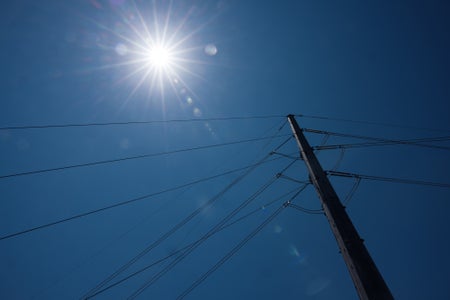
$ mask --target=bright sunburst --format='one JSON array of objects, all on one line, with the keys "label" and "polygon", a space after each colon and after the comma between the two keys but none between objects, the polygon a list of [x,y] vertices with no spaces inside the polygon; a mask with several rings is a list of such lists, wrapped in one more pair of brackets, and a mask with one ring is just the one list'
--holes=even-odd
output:
[{"label": "bright sunburst", "polygon": [[[114,48],[120,62],[105,65],[100,69],[111,68],[120,68],[119,72],[123,74],[117,83],[125,82],[133,84],[125,103],[140,89],[147,89],[149,98],[155,96],[163,102],[168,88],[180,99],[184,98],[184,103],[191,106],[194,115],[198,115],[199,109],[193,102],[194,93],[187,83],[184,77],[204,79],[194,71],[195,67],[205,63],[197,58],[199,53],[213,56],[218,52],[214,46],[214,52],[208,51],[212,46],[203,47],[192,45],[192,37],[199,32],[201,28],[194,28],[188,29],[186,25],[188,16],[182,17],[177,20],[172,20],[173,9],[172,4],[166,6],[162,9],[156,7],[156,1],[148,8],[138,8],[134,2],[130,1],[119,10],[122,21],[111,27],[95,21],[97,25],[115,37],[117,43]],[[180,16],[179,10],[175,14]]]},{"label": "bright sunburst", "polygon": [[148,61],[151,65],[152,66],[158,69],[164,69],[170,67],[171,63],[173,65],[172,54],[169,49],[165,47],[160,45],[157,45],[148,50]]}]

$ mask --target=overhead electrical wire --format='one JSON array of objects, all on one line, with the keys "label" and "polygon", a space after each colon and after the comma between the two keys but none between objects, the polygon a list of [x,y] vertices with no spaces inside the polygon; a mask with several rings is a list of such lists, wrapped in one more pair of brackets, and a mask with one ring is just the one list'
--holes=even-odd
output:
[{"label": "overhead electrical wire", "polygon": [[361,180],[361,178],[359,177],[357,177],[355,182],[351,189],[347,195],[343,202],[344,205],[348,205],[348,204],[353,197],[360,184]]},{"label": "overhead electrical wire", "polygon": [[[262,135],[264,136],[269,132],[273,130],[273,129],[278,127],[278,128],[275,133],[270,136],[271,138],[268,140],[266,142],[263,146],[261,150],[262,151],[264,151],[268,145],[270,145],[273,140],[278,134],[282,129],[287,121],[283,121],[285,122],[280,126],[277,124],[275,124],[266,131],[266,134]],[[286,142],[287,143],[289,140],[286,141]],[[294,135],[290,136],[293,137],[293,136]]]},{"label": "overhead electrical wire", "polygon": [[298,180],[294,178],[287,176],[283,174],[279,174],[279,177],[290,181],[302,184],[307,184],[311,183],[310,181],[300,180]]},{"label": "overhead electrical wire", "polygon": [[[205,273],[193,283],[181,294],[176,298],[177,300],[185,298],[191,292],[204,281],[214,272],[220,267],[234,255],[249,241],[257,234],[268,224],[276,217],[281,213],[281,211],[289,204],[284,204],[280,207],[255,229],[248,235],[219,261]],[[132,297],[128,299],[133,299]]]},{"label": "overhead electrical wire", "polygon": [[251,168],[236,178],[217,194],[192,212],[189,215],[179,222],[168,231],[162,235],[155,241],[148,246],[120,267],[114,272],[86,293],[82,298],[86,299],[96,292],[101,289],[112,280],[127,269],[133,264],[145,255],[158,246],[164,241],[181,228],[196,216],[201,213],[204,209],[208,207],[223,196],[226,192],[239,182],[264,161],[269,156],[266,156]]},{"label": "overhead electrical wire", "polygon": [[286,117],[284,121],[282,124],[278,129],[278,131],[281,131],[288,122],[288,120]]},{"label": "overhead electrical wire", "polygon": [[242,204],[231,212],[210,230],[205,234],[195,243],[178,256],[170,263],[164,268],[152,277],[142,285],[126,299],[133,299],[140,295],[143,291],[152,285],[158,280],[162,277],[186,257],[191,253],[199,246],[209,238],[216,231],[223,226],[247,205],[271,185],[275,182],[276,178],[272,178],[267,182],[260,188]]},{"label": "overhead electrical wire", "polygon": [[324,213],[323,209],[311,209],[305,208],[299,205],[291,203],[289,206],[290,207],[294,208],[302,212],[309,214],[322,214]]},{"label": "overhead electrical wire", "polygon": [[[178,153],[187,151],[198,150],[235,144],[275,138],[272,136],[247,140],[198,147],[143,155],[112,160],[101,161],[77,165],[68,166],[50,169],[39,170],[0,176],[0,179],[61,170],[66,169],[109,163],[133,159]],[[382,145],[397,144],[418,145],[416,146],[446,149],[450,150],[450,147],[443,147],[435,145],[416,144],[425,142],[450,140],[450,137],[427,138],[406,140],[392,140],[377,138],[341,134],[339,133],[321,132],[322,134],[342,136],[373,140],[378,142],[352,144],[332,145],[315,147],[316,150],[332,149],[332,147],[341,148],[360,147]],[[153,123],[180,122],[228,120],[237,119],[273,118],[282,116],[261,116],[257,117],[239,117],[223,118],[203,119],[158,121],[110,123],[73,124],[59,125],[8,127],[0,127],[1,130],[53,128],[76,127],[118,125]],[[450,184],[384,177],[332,171],[328,171],[328,175],[358,178],[356,188],[361,179],[388,181],[413,184],[429,185],[443,187],[450,187]],[[173,190],[182,188],[199,182],[204,181],[250,167],[250,166],[230,171],[201,180],[145,196],[144,198],[155,196]],[[64,222],[81,217],[86,215],[78,215],[63,220],[47,224],[27,231],[22,233],[13,234],[9,236],[0,237],[0,240]],[[94,211],[88,212],[87,215],[140,200],[144,199],[140,197]],[[309,210],[287,201],[280,209],[290,206],[299,209],[307,210],[310,213],[317,210]],[[206,275],[205,279],[201,276],[200,281],[196,281],[194,288],[206,279],[210,275]],[[218,261],[218,265],[211,273],[221,266],[229,257],[222,262]],[[219,231],[235,223],[232,222],[216,230]],[[105,291],[108,287],[96,292],[93,296]],[[189,248],[197,242],[195,242],[181,249]],[[286,135],[277,135],[276,137],[288,136]],[[240,249],[239,247],[230,257]],[[274,151],[271,154],[279,154]],[[247,239],[241,247],[248,241]],[[318,134],[318,131],[313,132]]]},{"label": "overhead electrical wire", "polygon": [[341,149],[339,158],[338,159],[335,163],[332,169],[332,170],[336,171],[340,166],[344,158],[345,153],[345,149]]},{"label": "overhead electrical wire", "polygon": [[[358,135],[327,131],[308,128],[303,128],[303,131],[311,133],[329,135],[337,136],[342,137],[346,137],[359,139],[376,141],[381,143],[381,144],[385,143],[396,144],[402,144],[416,146],[421,147],[442,149],[446,150],[450,150],[450,148],[436,145],[422,144],[415,141],[418,140],[424,140],[424,138],[419,139],[413,139],[411,143],[409,140],[397,140],[389,139],[374,137]],[[450,140],[450,136],[440,137],[430,138],[430,140],[441,141]],[[327,146],[317,146],[313,149],[318,149],[322,150],[326,149],[332,145]],[[342,148],[344,145],[334,145],[335,148]]]},{"label": "overhead electrical wire", "polygon": [[399,144],[404,145],[411,145],[424,147],[441,149],[446,150],[450,150],[450,147],[436,145],[432,145],[418,144],[425,142],[435,142],[448,141],[450,140],[450,136],[443,137],[424,138],[414,139],[399,140],[387,141],[368,142],[358,143],[340,144],[332,145],[328,145],[316,146],[312,149],[319,150],[342,149],[352,148],[380,146],[399,145]]},{"label": "overhead electrical wire", "polygon": [[[271,154],[269,153],[262,159],[256,164],[255,164],[250,168],[243,174],[236,178],[221,191],[194,211],[189,215],[173,227],[154,242],[147,247],[134,257],[127,262],[101,282],[96,286],[87,292],[83,297],[83,300],[99,290],[116,277],[127,269],[138,260],[160,244],[179,229],[200,213],[207,207],[211,205],[220,198],[230,189],[244,178],[249,174],[267,159]],[[275,151],[282,147],[286,142],[286,141],[275,148]]]},{"label": "overhead electrical wire", "polygon": [[[5,236],[0,238],[2,240],[69,221],[106,210],[179,189],[228,174],[250,168],[254,169],[261,164],[277,159],[267,160],[267,155],[263,160],[255,164],[198,180],[179,186],[129,200],[57,221]],[[5,175],[0,176],[0,179],[62,170],[74,168],[91,166],[141,158],[157,156],[230,145],[282,137],[288,135],[279,135],[275,136],[259,138],[197,147],[136,156],[60,167]],[[225,256],[177,298],[182,299],[206,279],[230,258],[271,221],[286,207],[292,207],[310,213],[322,213],[322,211],[306,209],[290,202],[303,190],[302,188],[292,199],[287,201],[253,231]],[[0,127],[0,130],[37,129],[52,128],[79,127],[160,123],[177,122],[212,121],[245,119],[278,118],[283,116],[257,116],[253,117],[214,118],[158,121],[126,122],[98,123],[27,126]],[[402,144],[444,149],[450,150],[450,147],[443,147],[432,145],[416,144],[425,142],[450,140],[450,137],[427,138],[410,140],[392,140],[369,137],[346,135],[348,137],[353,137],[374,140],[378,142],[367,143],[349,144],[322,146],[314,147],[318,150],[333,149],[330,147],[342,148],[359,147],[396,144]],[[326,173],[333,176],[352,177],[357,178],[357,183],[352,190],[352,196],[361,179],[385,181],[413,184],[428,185],[442,187],[450,187],[450,184],[403,179],[332,171]],[[232,222],[227,221],[222,227],[214,227],[212,231],[196,241],[178,250],[165,258],[157,261],[161,262],[187,249],[187,253],[182,259],[191,252],[202,242],[212,235],[260,210],[260,208]],[[94,291],[88,298],[95,296],[124,281],[123,279],[100,290]],[[142,290],[138,290],[129,299],[133,299],[150,285],[146,285]],[[196,215],[184,222],[178,224],[180,229]],[[344,134],[326,132],[326,134],[343,136]],[[270,154],[280,154],[274,151]],[[282,178],[287,177],[279,173]],[[224,189],[228,190],[230,185]],[[262,192],[273,182],[261,191]],[[244,177],[250,172],[246,172]],[[286,143],[289,139],[282,144]]]},{"label": "overhead electrical wire", "polygon": [[115,278],[148,253],[159,245],[176,232],[196,216],[219,199],[230,189],[250,173],[254,168],[250,169],[252,170],[248,170],[243,174],[236,178],[217,194],[191,213],[152,243],[128,261],[90,290],[81,298],[86,299],[96,292],[101,289],[107,284]]},{"label": "overhead electrical wire", "polygon": [[[159,264],[176,255],[192,246],[200,240],[199,238],[198,240],[194,241],[183,247],[178,249],[170,254],[162,258],[157,260],[146,266],[121,279],[115,282],[100,290],[85,299],[90,299],[114,287],[119,285],[128,280],[138,275],[154,266]],[[299,190],[303,190],[308,184],[306,184],[298,189],[298,187],[278,197],[253,210],[239,218],[226,224],[213,233],[214,235],[219,232],[237,223],[238,223],[254,214],[266,209],[268,207],[281,200],[287,196]]]},{"label": "overhead electrical wire", "polygon": [[354,123],[372,125],[391,127],[395,128],[399,128],[419,130],[439,132],[450,132],[450,130],[446,129],[431,128],[425,127],[421,127],[406,125],[390,123],[381,122],[373,121],[368,121],[349,119],[323,116],[303,114],[296,114],[295,116],[297,117],[315,119],[334,121]]},{"label": "overhead electrical wire", "polygon": [[286,193],[266,203],[258,208],[251,211],[231,222],[226,224],[221,230],[233,225],[250,216],[262,210],[264,210],[268,207],[279,201],[285,197],[295,192],[298,193],[302,192],[310,183],[306,181],[300,188],[298,187]]},{"label": "overhead electrical wire", "polygon": [[234,169],[218,174],[196,180],[177,186],[156,192],[144,195],[134,198],[103,207],[85,212],[44,224],[33,227],[13,233],[5,235],[0,237],[0,240],[3,240],[28,233],[60,224],[84,217],[101,212],[114,208],[126,205],[146,199],[150,198],[184,188],[197,184],[221,177],[227,175],[241,171],[266,163],[281,159],[280,157],[268,160],[239,168]]},{"label": "overhead electrical wire", "polygon": [[204,122],[217,121],[240,120],[263,119],[277,118],[286,117],[283,115],[260,115],[258,116],[244,116],[222,117],[203,118],[183,119],[156,120],[136,121],[112,122],[103,122],[81,123],[57,124],[32,125],[14,126],[8,126],[0,127],[0,130],[15,130],[38,129],[61,128],[80,127],[106,126],[121,125],[128,125],[151,124],[181,123],[192,122]]},{"label": "overhead electrical wire", "polygon": [[[256,192],[232,211],[202,237],[201,240],[175,258],[175,259],[164,268],[147,281],[139,288],[128,298],[129,300],[134,299],[142,293],[146,289],[152,285],[180,262],[191,253],[211,235],[215,231],[219,228],[223,226],[229,221],[244,208],[260,195],[263,192],[279,178],[279,176],[276,176],[267,182]],[[293,165],[296,161],[290,163],[280,172],[278,174],[285,172],[289,167]]]},{"label": "overhead electrical wire", "polygon": [[[310,214],[322,214],[324,213],[323,209],[309,209],[296,204],[291,203],[289,206],[305,213]],[[343,159],[345,153],[345,149],[341,149],[341,153],[332,170],[335,171],[338,169]],[[349,193],[344,201],[344,203],[348,202],[351,198],[356,190],[359,183],[360,179],[356,180],[358,181],[356,185],[354,185],[352,189]],[[322,145],[325,145],[326,142],[329,136],[330,135],[325,135],[324,138],[325,138],[323,142],[322,141]],[[285,176],[282,177],[292,180],[295,180],[286,176]]]},{"label": "overhead electrical wire", "polygon": [[330,136],[328,135],[324,135],[324,136],[320,144],[322,146],[326,145],[328,141]]},{"label": "overhead electrical wire", "polygon": [[[105,126],[128,125],[151,124],[179,123],[194,122],[226,121],[231,120],[246,120],[259,119],[282,118],[286,117],[286,115],[277,115],[272,115],[242,116],[220,117],[202,118],[180,119],[158,120],[131,121],[113,122],[97,122],[75,123],[50,124],[36,125],[28,124],[30,125],[8,126],[4,126],[0,127],[0,130],[16,130],[39,129],[59,128],[82,127]],[[346,122],[362,124],[374,125],[391,127],[440,132],[450,132],[450,130],[433,128],[421,127],[390,123],[349,119],[305,114],[294,114],[297,117],[333,121]]]},{"label": "overhead electrical wire", "polygon": [[295,157],[291,155],[293,154],[286,154],[278,152],[273,152],[271,153],[277,155],[291,159],[302,159],[299,157]]},{"label": "overhead electrical wire", "polygon": [[[289,203],[289,207],[291,207],[308,214],[323,214],[323,209],[311,209],[305,208],[297,204],[291,203]],[[307,183],[301,188],[299,192],[301,192],[311,183]]]},{"label": "overhead electrical wire", "polygon": [[302,192],[302,188],[293,196],[275,211],[267,218],[256,228],[243,239],[224,256],[213,266],[206,272],[202,275],[184,291],[175,299],[180,300],[184,298],[203,282],[213,273],[219,268],[240,250],[247,243],[254,237],[268,224],[280,214],[285,208],[289,206],[294,199]]},{"label": "overhead electrical wire", "polygon": [[[161,152],[151,153],[141,155],[105,160],[97,161],[85,163],[69,165],[59,167],[42,169],[28,171],[15,173],[4,175],[0,175],[0,179],[4,179],[14,177],[45,173],[49,172],[66,170],[76,168],[87,167],[106,164],[138,159],[168,155],[192,151],[201,150],[219,147],[239,144],[252,142],[269,139],[271,139],[274,137],[262,137],[260,138],[255,138],[242,140],[223,143],[194,147]],[[275,137],[280,137],[291,136],[290,134],[276,135]]]},{"label": "overhead electrical wire", "polygon": [[426,181],[398,178],[388,177],[376,176],[361,174],[344,172],[334,171],[326,171],[327,175],[335,176],[353,178],[359,178],[368,180],[379,181],[399,183],[408,184],[420,185],[431,186],[437,187],[450,188],[450,183],[442,183]]}]

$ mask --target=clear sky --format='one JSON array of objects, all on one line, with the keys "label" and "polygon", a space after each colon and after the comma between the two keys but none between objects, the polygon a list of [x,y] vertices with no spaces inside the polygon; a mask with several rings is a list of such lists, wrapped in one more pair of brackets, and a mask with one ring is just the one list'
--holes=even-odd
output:
[{"label": "clear sky", "polygon": [[[450,37],[448,33],[450,6],[447,1],[172,1],[116,0],[30,1],[19,0],[2,3],[0,14],[0,85],[2,93],[0,111],[0,233],[1,237],[254,164],[282,144],[291,132],[284,115],[303,114],[296,120],[305,128],[390,139],[408,139],[450,136]],[[201,238],[270,180],[275,182],[225,224],[231,223],[250,212],[256,212],[210,237],[157,280],[150,281],[169,267],[175,256],[97,295],[92,299],[125,299],[150,282],[137,299],[175,299],[289,199],[302,183],[309,178],[303,161],[297,161],[282,173],[291,179],[275,177],[294,160],[275,154],[237,182],[246,171],[235,172],[159,195],[16,236],[0,239],[0,299],[79,299],[198,208],[205,206],[195,217],[103,287],[113,283]],[[396,299],[450,299],[450,254],[449,188],[362,180],[346,209]],[[209,277],[187,295],[187,299],[357,299],[357,295],[324,214],[308,214],[288,206]],[[324,169],[378,176],[450,183],[449,141],[427,142],[438,147],[398,145],[317,151]],[[165,121],[160,123],[32,129],[9,128],[16,126],[124,122]],[[313,146],[365,142],[357,139],[305,133]],[[187,151],[33,174],[21,173],[185,149]],[[308,185],[292,202],[310,209],[321,209],[314,187]],[[344,202],[356,180],[349,178],[329,177]],[[276,152],[299,157],[295,141],[291,139]],[[194,148],[257,138],[267,139],[200,149]],[[358,120],[375,123],[340,122],[334,119]],[[401,126],[381,126],[379,122]]]}]

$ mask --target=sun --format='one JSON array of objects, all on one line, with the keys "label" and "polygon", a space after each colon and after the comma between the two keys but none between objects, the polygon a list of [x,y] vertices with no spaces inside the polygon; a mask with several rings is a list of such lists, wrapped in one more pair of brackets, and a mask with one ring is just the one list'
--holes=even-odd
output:
[{"label": "sun", "polygon": [[190,4],[182,5],[176,5],[171,1],[132,1],[121,1],[121,6],[115,6],[113,19],[104,23],[92,19],[88,19],[101,30],[97,44],[101,45],[101,49],[105,51],[114,51],[102,56],[101,66],[91,68],[100,71],[114,68],[114,86],[122,86],[127,93],[123,98],[123,107],[133,100],[145,101],[146,105],[154,105],[161,108],[164,113],[168,106],[178,102],[183,109],[191,110],[194,116],[201,115],[199,96],[194,92],[193,87],[198,86],[198,82],[206,82],[207,78],[203,76],[204,67],[211,63],[211,59],[205,59],[204,54],[210,57],[217,55],[217,49],[215,45],[210,43],[205,46],[198,44],[202,39],[198,36],[209,23],[193,21],[190,12]]},{"label": "sun", "polygon": [[146,56],[151,67],[153,67],[157,69],[166,69],[170,67],[173,63],[173,55],[168,47],[165,47],[161,45],[157,45],[150,48]]}]

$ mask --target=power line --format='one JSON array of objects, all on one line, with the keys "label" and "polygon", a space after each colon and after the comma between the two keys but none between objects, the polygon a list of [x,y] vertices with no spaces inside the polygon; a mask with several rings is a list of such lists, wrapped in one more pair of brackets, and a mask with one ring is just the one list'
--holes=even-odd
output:
[{"label": "power line", "polygon": [[251,211],[243,216],[225,225],[223,228],[224,229],[237,223],[244,219],[260,211],[265,209],[270,206],[279,201],[285,197],[295,192],[298,193],[302,192],[310,183],[308,182],[303,184],[300,188],[296,187],[296,188],[278,197],[273,200],[266,203],[260,207]]},{"label": "power line", "polygon": [[322,214],[324,213],[323,209],[311,209],[305,208],[301,206],[292,203],[288,206],[291,207],[308,214]]},{"label": "power line", "polygon": [[[224,189],[201,206],[167,232],[156,241],[154,242],[138,254],[101,282],[97,286],[93,288],[84,295],[82,299],[89,297],[100,289],[128,268],[138,260],[160,244],[179,229],[187,223],[206,208],[211,205],[217,200],[221,197],[230,189],[245,177],[265,160],[271,155],[269,154],[260,160],[258,164],[249,169],[243,174],[234,180],[228,185]],[[279,149],[285,143],[284,141],[281,145],[275,149]]]},{"label": "power line", "polygon": [[89,211],[75,215],[55,221],[20,231],[13,233],[0,237],[0,240],[3,240],[28,233],[34,231],[42,229],[60,224],[104,211],[114,208],[130,204],[135,202],[153,197],[184,188],[207,181],[227,175],[244,170],[255,167],[261,164],[270,162],[281,159],[279,158],[274,158],[263,162],[259,162],[254,164],[231,170],[215,175],[203,178],[184,184],[163,190],[134,198],[120,202],[107,206]]},{"label": "power line", "polygon": [[281,178],[294,182],[302,184],[307,184],[311,183],[311,182],[307,180],[308,181],[302,180],[304,181],[296,179],[289,176],[287,176],[283,174],[279,174],[279,178]]},{"label": "power line", "polygon": [[[308,214],[322,214],[324,213],[323,209],[309,209],[293,203],[289,203],[289,207],[291,207]],[[298,191],[301,192],[310,184],[310,183],[306,184]]]},{"label": "power line", "polygon": [[409,129],[420,130],[438,132],[450,132],[450,130],[444,129],[433,128],[421,127],[406,125],[391,123],[380,122],[372,121],[367,121],[350,119],[342,118],[330,117],[314,115],[296,114],[295,116],[301,117],[304,118],[316,119],[334,121],[354,123],[360,124],[364,124],[382,126]]},{"label": "power line", "polygon": [[205,280],[214,272],[227,261],[235,254],[249,241],[277,216],[281,213],[281,212],[288,204],[285,203],[273,213],[262,223],[254,230],[248,235],[237,245],[220,260],[212,267],[192,284],[180,295],[175,299],[182,299],[188,295],[191,292]]},{"label": "power line", "polygon": [[338,158],[333,167],[332,170],[337,170],[340,166],[344,158],[345,153],[345,149],[341,149],[339,158]]},{"label": "power line", "polygon": [[[93,294],[85,299],[89,299],[94,297],[134,277],[138,275],[154,266],[159,264],[176,255],[192,246],[196,243],[200,241],[199,239],[185,246],[162,258],[157,260],[146,266],[121,279],[102,289]],[[219,232],[249,217],[254,214],[263,210],[277,202],[296,191],[305,189],[304,188],[308,185],[306,184],[299,189],[298,187],[286,193],[263,205],[258,208],[253,210],[241,217],[232,222],[228,223],[213,233],[214,235]]]},{"label": "power line", "polygon": [[[101,292],[106,290],[117,284],[117,281],[116,283],[109,286],[105,288],[104,288],[99,292],[94,293],[91,297],[87,297],[89,298],[91,298],[93,297]],[[269,132],[274,128],[278,126],[274,125],[268,130],[267,131],[263,136],[266,136],[268,132]],[[286,142],[290,140],[290,138],[288,138],[288,139],[276,148],[277,149],[281,148]],[[272,138],[278,134],[279,133],[275,133],[270,136]],[[262,163],[270,162],[268,161],[273,161],[276,159],[270,159],[272,160],[267,160],[264,162]],[[269,140],[268,143],[272,141],[273,140]],[[120,280],[121,283],[124,280]],[[278,132],[280,130],[279,128]],[[128,276],[127,277],[128,279]]]},{"label": "power line", "polygon": [[276,217],[280,214],[282,210],[283,210],[290,205],[292,200],[294,199],[301,193],[302,189],[293,196],[281,206],[267,218],[256,228],[242,240],[231,250],[224,256],[213,266],[199,278],[193,283],[183,292],[175,299],[179,300],[185,297],[204,281],[227,261],[238,252],[241,248],[257,234],[268,224]]},{"label": "power line", "polygon": [[351,189],[347,195],[343,202],[344,205],[348,205],[348,204],[354,195],[360,184],[361,180],[362,179],[358,177],[355,182]]},{"label": "power line", "polygon": [[[332,135],[342,137],[346,137],[358,139],[369,140],[380,142],[382,145],[383,143],[390,144],[402,144],[416,146],[420,147],[433,148],[441,149],[450,150],[450,148],[441,146],[433,145],[421,144],[416,141],[422,141],[427,138],[416,139],[410,140],[396,140],[374,137],[366,136],[349,134],[343,133],[312,129],[308,128],[303,128],[303,131],[311,133],[327,135]],[[430,140],[437,141],[442,141],[449,140],[450,136],[445,136],[443,137],[430,138]],[[325,149],[331,146],[318,146],[312,149]],[[334,145],[338,148],[341,148],[345,145]],[[362,143],[365,144],[367,143]]]},{"label": "power line", "polygon": [[195,243],[184,252],[178,256],[169,264],[159,272],[147,281],[133,293],[128,299],[134,299],[142,293],[146,289],[153,284],[162,277],[186,257],[191,253],[200,245],[205,241],[216,231],[224,225],[230,220],[246,206],[272,184],[277,180],[276,176],[267,182],[245,201],[231,212],[210,230],[205,234]]},{"label": "power line", "polygon": [[301,157],[298,157],[292,156],[298,153],[297,152],[293,154],[286,154],[278,152],[273,151],[272,154],[278,155],[284,157],[291,159],[301,159]]},{"label": "power line", "polygon": [[[106,160],[77,164],[70,165],[59,167],[43,169],[29,171],[9,174],[0,176],[0,179],[30,175],[70,169],[76,168],[87,167],[118,162],[138,159],[168,155],[185,152],[192,151],[201,150],[219,147],[239,144],[252,142],[269,139],[271,139],[274,137],[262,137],[260,138],[255,138],[243,140],[229,142],[209,145],[187,148],[161,152],[152,153],[134,156],[115,159]],[[285,134],[283,135],[277,135],[276,137],[290,136],[290,134]]]},{"label": "power line", "polygon": [[[262,149],[263,150],[267,147],[283,128],[285,123],[286,123],[286,120],[281,121],[284,122],[281,126],[279,126],[276,124],[267,130],[266,133],[270,132],[273,129],[277,127],[278,127],[278,129],[275,133],[271,135],[272,138],[267,141],[266,142],[263,146]],[[278,150],[280,148],[285,144],[278,146]],[[286,140],[286,142],[284,143],[286,143],[290,140]],[[266,134],[262,135],[265,136],[265,135]]]},{"label": "power line", "polygon": [[313,147],[313,149],[318,150],[342,149],[352,148],[367,147],[377,146],[398,145],[403,145],[418,146],[423,147],[434,148],[446,150],[450,150],[450,147],[441,146],[437,145],[430,145],[418,144],[424,142],[433,142],[446,141],[450,140],[450,136],[444,136],[446,137],[423,138],[416,139],[396,140],[389,141],[389,140],[384,141],[370,142],[359,143],[343,144],[328,145],[318,146]]},{"label": "power line", "polygon": [[441,187],[446,188],[450,188],[450,184],[446,183],[431,182],[429,181],[415,180],[398,178],[386,177],[368,175],[344,172],[334,171],[326,171],[327,174],[333,176],[345,177],[352,178],[357,178],[369,180],[380,181],[400,183],[406,184],[410,184],[430,186]]},{"label": "power line", "polygon": [[294,161],[289,164],[280,172],[273,178],[266,183],[256,192],[245,201],[242,203],[205,234],[200,241],[195,244],[187,250],[178,256],[169,264],[163,269],[146,282],[127,299],[134,299],[150,286],[154,284],[158,280],[168,272],[187,256],[191,253],[212,234],[216,230],[224,225],[234,217],[238,213],[255,199],[280,177],[277,175],[284,172],[297,161]]},{"label": "power line", "polygon": [[8,126],[0,127],[0,130],[15,130],[38,129],[61,128],[80,127],[106,126],[119,125],[128,125],[151,124],[181,123],[192,122],[204,122],[217,121],[240,120],[263,119],[277,118],[286,117],[283,115],[260,115],[258,116],[244,116],[224,117],[206,118],[184,119],[157,120],[135,121],[113,122],[105,122],[83,123],[56,124],[33,125],[13,126]]},{"label": "power line", "polygon": [[[220,198],[230,189],[250,173],[256,166],[249,170],[248,170],[243,174],[236,178],[217,194],[191,213],[181,221],[179,222],[168,231],[161,236],[159,238],[144,249],[106,278],[85,294],[82,298],[86,299],[96,292],[127,269],[133,264],[152,250],[158,246],[173,234],[181,228],[206,208],[211,205]],[[262,161],[266,159],[267,155]]]}]

